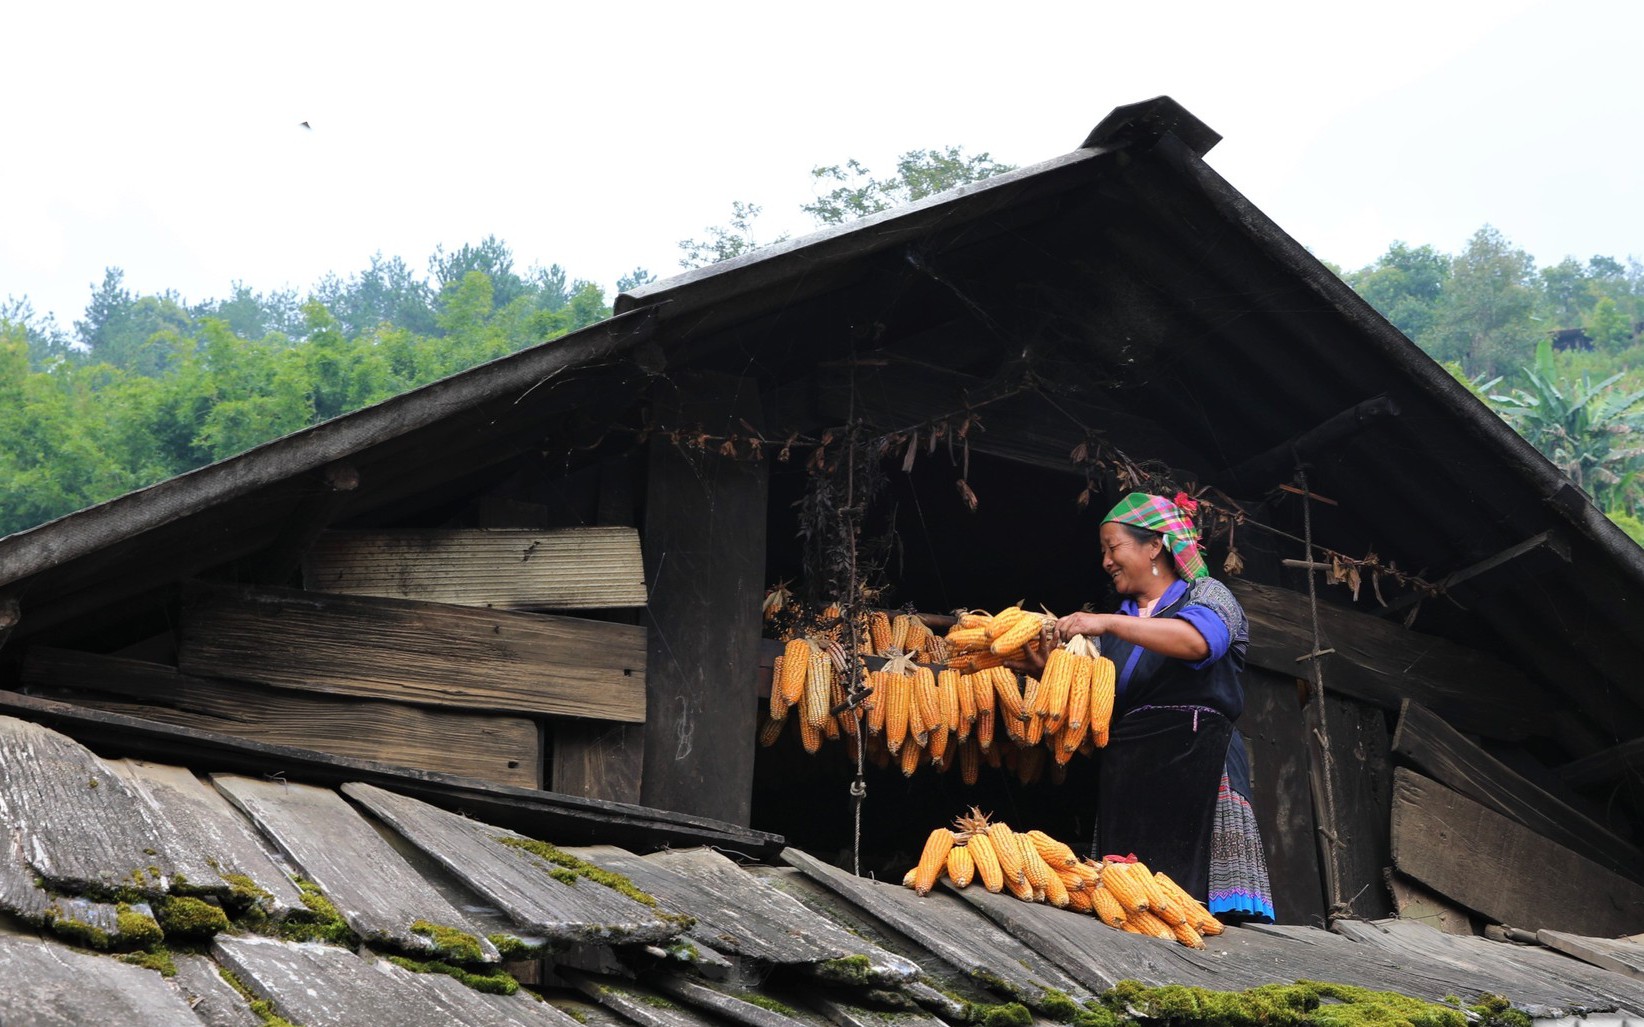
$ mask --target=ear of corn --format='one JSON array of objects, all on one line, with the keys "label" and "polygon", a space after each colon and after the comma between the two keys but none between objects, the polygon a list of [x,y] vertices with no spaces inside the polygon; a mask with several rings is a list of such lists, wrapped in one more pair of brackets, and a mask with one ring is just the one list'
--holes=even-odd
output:
[{"label": "ear of corn", "polygon": [[949,851],[946,864],[947,875],[955,886],[961,888],[967,887],[975,875],[975,864],[967,844],[955,844]]},{"label": "ear of corn", "polygon": [[1023,834],[1015,834],[1014,839],[1017,845],[1022,867],[1027,880],[1035,890],[1044,891],[1047,886],[1047,880],[1052,874],[1050,868],[1038,854],[1031,841]]},{"label": "ear of corn", "polygon": [[945,637],[946,644],[953,653],[963,653],[987,648],[990,642],[985,626],[967,629],[956,627],[949,631]]},{"label": "ear of corn", "polygon": [[986,671],[992,685],[998,711],[1009,722],[1023,720],[1022,698],[1015,674],[999,666]]},{"label": "ear of corn", "polygon": [[759,745],[763,747],[770,747],[779,739],[785,724],[785,719],[769,718],[768,716],[761,727],[758,738]]},{"label": "ear of corn", "polygon": [[1182,944],[1191,948],[1199,949],[1205,947],[1201,935],[1191,926],[1185,922],[1171,926],[1175,939]]},{"label": "ear of corn", "polygon": [[959,715],[956,729],[961,739],[968,737],[977,717],[977,708],[974,687],[966,677],[949,668],[942,673],[952,676],[951,680],[954,686]]},{"label": "ear of corn", "polygon": [[960,726],[960,710],[958,696],[958,681],[960,676],[956,671],[945,669],[936,674],[938,706],[941,718],[950,731],[958,732]]},{"label": "ear of corn", "polygon": [[833,665],[831,659],[821,650],[813,647],[810,651],[803,693],[803,717],[812,727],[823,728],[829,715]]},{"label": "ear of corn", "polygon": [[1066,893],[1068,897],[1068,908],[1081,913],[1094,913],[1092,896],[1087,892],[1069,889]]},{"label": "ear of corn", "polygon": [[771,686],[769,692],[769,714],[772,719],[780,720],[785,717],[790,704],[786,698],[781,684],[783,675],[784,663],[784,656],[777,656],[773,662],[771,681]]},{"label": "ear of corn", "polygon": [[902,881],[902,886],[909,888],[914,888],[917,879],[918,867],[916,866],[907,871]]},{"label": "ear of corn", "polygon": [[928,730],[940,723],[946,724],[946,720],[941,711],[936,678],[931,668],[924,666],[917,666],[914,672],[914,686],[915,700],[919,707],[921,721]]},{"label": "ear of corn", "polygon": [[[1038,614],[1025,613],[1016,619],[1002,632],[993,636],[988,650],[995,655],[1004,656],[1020,652],[1026,643],[1039,637],[1045,626],[1046,618]],[[996,625],[999,618],[995,618]]]},{"label": "ear of corn", "polygon": [[1063,880],[1056,873],[1050,873],[1047,877],[1044,889],[1045,901],[1058,908],[1067,908],[1071,902],[1071,894]]},{"label": "ear of corn", "polygon": [[895,617],[891,622],[891,631],[889,641],[889,650],[908,652],[908,632],[912,618],[906,614],[902,614]]},{"label": "ear of corn", "polygon": [[1077,857],[1069,846],[1043,831],[1035,829],[1025,833],[1025,837],[1031,842],[1041,858],[1053,869],[1074,870],[1080,865]]},{"label": "ear of corn", "polygon": [[821,750],[824,736],[822,728],[813,725],[803,716],[797,717],[803,748],[809,754],[814,755]]},{"label": "ear of corn", "polygon": [[987,830],[987,835],[992,842],[1000,866],[1008,881],[1025,882],[1026,878],[1019,847],[1015,840],[1015,834],[1007,824],[1001,821],[990,824]]},{"label": "ear of corn", "polygon": [[1105,657],[1097,657],[1093,666],[1090,700],[1089,730],[1096,747],[1106,747],[1110,723],[1115,699],[1115,665]]},{"label": "ear of corn", "polygon": [[903,745],[899,755],[901,772],[907,777],[911,777],[917,770],[925,753],[923,747],[910,739]]},{"label": "ear of corn", "polygon": [[963,741],[960,746],[959,761],[962,780],[964,784],[973,786],[978,782],[982,753],[976,736],[973,735]]},{"label": "ear of corn", "polygon": [[1002,892],[1004,885],[1004,874],[994,847],[988,835],[984,833],[972,836],[966,846],[971,852],[977,876],[980,877],[986,890],[993,893]]},{"label": "ear of corn", "polygon": [[883,672],[883,693],[886,699],[885,726],[885,739],[887,747],[893,755],[899,752],[907,735],[912,697],[910,680],[902,675]]},{"label": "ear of corn", "polygon": [[1127,919],[1127,923],[1139,928],[1141,932],[1166,941],[1175,941],[1175,933],[1169,926],[1153,914],[1146,911],[1131,914]]},{"label": "ear of corn", "polygon": [[1123,906],[1103,884],[1089,891],[1093,905],[1093,910],[1098,917],[1110,927],[1121,928],[1126,922],[1127,913]]},{"label": "ear of corn", "polygon": [[948,751],[950,742],[950,734],[945,723],[939,723],[930,729],[926,745],[932,765],[946,768]]},{"label": "ear of corn", "polygon": [[1090,710],[1090,692],[1094,666],[1091,660],[1070,655],[1069,660],[1069,690],[1066,704],[1067,714],[1066,724],[1070,729],[1082,732],[1088,726]]},{"label": "ear of corn", "polygon": [[1144,887],[1129,875],[1128,868],[1133,864],[1117,863],[1104,863],[1101,872],[1102,885],[1123,907],[1128,916],[1148,911],[1148,896]]},{"label": "ear of corn", "polygon": [[946,827],[939,827],[929,834],[916,867],[915,890],[921,896],[928,894],[947,865],[948,856],[954,845],[954,833]]},{"label": "ear of corn", "polygon": [[783,655],[783,674],[779,681],[785,702],[790,706],[798,703],[802,698],[813,649],[812,643],[803,638],[794,638],[787,643]]},{"label": "ear of corn", "polygon": [[888,612],[881,610],[877,610],[870,614],[869,623],[869,630],[873,651],[879,654],[886,654],[891,647],[892,625]]},{"label": "ear of corn", "polygon": [[1008,631],[1027,614],[1018,606],[1011,606],[1002,610],[991,618],[987,623],[986,628],[990,642],[998,639]]}]

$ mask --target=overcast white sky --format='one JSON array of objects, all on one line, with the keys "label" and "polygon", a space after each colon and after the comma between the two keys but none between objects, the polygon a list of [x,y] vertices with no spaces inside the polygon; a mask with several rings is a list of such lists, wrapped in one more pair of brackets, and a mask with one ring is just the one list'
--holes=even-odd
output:
[{"label": "overcast white sky", "polygon": [[764,233],[809,231],[810,167],[854,158],[887,170],[901,151],[954,144],[1022,165],[1070,151],[1111,107],[1168,93],[1225,137],[1206,160],[1316,255],[1351,269],[1374,260],[1395,238],[1455,252],[1487,221],[1546,265],[1568,255],[1644,256],[1644,92],[1635,51],[1644,34],[1641,0],[1380,0],[1372,5],[1319,2],[1104,2],[737,4],[718,2],[374,4],[334,1],[261,4],[155,2],[136,4],[12,3],[1,13],[0,296],[25,296],[70,328],[106,266],[120,266],[136,292],[176,289],[190,303],[227,294],[236,278],[259,290],[311,287],[325,272],[354,273],[378,250],[423,268],[431,251],[496,235],[512,246],[520,266],[555,263],[606,286],[637,265],[664,277],[679,271],[677,242],[725,221],[734,198],[765,205]]}]

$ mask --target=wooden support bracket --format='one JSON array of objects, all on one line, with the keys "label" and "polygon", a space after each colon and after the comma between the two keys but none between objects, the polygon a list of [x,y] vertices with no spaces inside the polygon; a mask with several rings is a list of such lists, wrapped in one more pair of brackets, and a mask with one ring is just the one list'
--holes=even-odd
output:
[{"label": "wooden support bracket", "polygon": [[1265,491],[1280,481],[1289,481],[1297,462],[1324,451],[1380,421],[1397,416],[1402,412],[1398,403],[1388,395],[1382,393],[1333,416],[1295,437],[1224,471],[1220,477],[1240,486]]},{"label": "wooden support bracket", "polygon": [[1644,738],[1638,738],[1569,763],[1557,769],[1559,776],[1568,784],[1578,787],[1605,783],[1620,777],[1629,771],[1644,774]]},{"label": "wooden support bracket", "polygon": [[[1544,552],[1559,562],[1568,563],[1571,557],[1568,541],[1555,530],[1547,530],[1472,565],[1453,572],[1438,581],[1437,585],[1441,591],[1451,591],[1465,582],[1491,573],[1522,557]],[[1411,592],[1396,598],[1379,611],[1379,615],[1386,617],[1399,615],[1425,597],[1422,593]]]}]

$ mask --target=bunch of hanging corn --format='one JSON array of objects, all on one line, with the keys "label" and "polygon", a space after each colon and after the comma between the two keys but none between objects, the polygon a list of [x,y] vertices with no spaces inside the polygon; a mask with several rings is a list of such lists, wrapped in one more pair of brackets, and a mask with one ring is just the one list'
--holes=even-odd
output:
[{"label": "bunch of hanging corn", "polygon": [[892,657],[906,655],[919,662],[935,664],[946,663],[949,654],[947,644],[942,637],[933,633],[920,617],[910,613],[895,614],[884,610],[872,610],[867,615],[866,631],[859,633],[859,652],[865,655]]},{"label": "bunch of hanging corn", "polygon": [[1101,865],[1101,904],[1096,913],[1105,923],[1130,933],[1145,934],[1196,948],[1203,948],[1203,936],[1221,934],[1223,926],[1204,906],[1183,890],[1167,874],[1153,872],[1132,855],[1127,857],[1107,856]]},{"label": "bunch of hanging corn", "polygon": [[798,710],[798,727],[805,752],[815,755],[825,741],[843,739],[854,744],[860,735],[860,714],[846,705],[845,687],[850,658],[837,641],[823,637],[789,639],[782,654],[773,663],[768,715],[760,730],[759,741],[762,746],[772,746],[780,736],[791,710]]}]

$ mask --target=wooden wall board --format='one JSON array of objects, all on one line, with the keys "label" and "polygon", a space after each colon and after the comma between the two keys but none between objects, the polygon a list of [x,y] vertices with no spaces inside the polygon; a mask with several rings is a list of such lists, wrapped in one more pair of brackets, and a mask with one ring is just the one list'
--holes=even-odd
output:
[{"label": "wooden wall board", "polygon": [[25,659],[21,682],[33,692],[103,710],[146,717],[178,725],[398,765],[446,772],[498,783],[536,788],[540,786],[541,728],[532,718],[430,708],[395,702],[322,695],[193,676],[161,664],[33,646]]},{"label": "wooden wall board", "polygon": [[484,930],[453,906],[404,860],[360,814],[331,789],[228,775],[213,775],[213,783],[271,839],[306,879],[319,887],[361,939],[380,940],[408,953],[437,953],[432,939],[411,929],[413,922],[424,920],[477,935],[486,961],[498,961],[496,949],[484,938]]},{"label": "wooden wall board", "polygon": [[1054,988],[1079,1003],[1095,995],[1056,965],[983,916],[956,895],[939,889],[922,898],[906,888],[855,876],[791,847],[782,852],[783,861],[906,937],[979,985],[1005,990],[1008,997],[1034,1008],[1043,1008],[1046,991]]},{"label": "wooden wall board", "polygon": [[1324,925],[1324,896],[1310,783],[1308,749],[1295,676],[1248,666],[1244,675],[1246,706],[1236,726],[1246,739],[1252,774],[1252,803],[1262,835],[1277,917],[1281,923]]},{"label": "wooden wall board", "polygon": [[1391,872],[1388,876],[1394,903],[1394,913],[1397,917],[1434,928],[1442,933],[1464,936],[1475,935],[1474,917],[1466,910],[1402,874]]},{"label": "wooden wall board", "polygon": [[394,1024],[403,1027],[442,1027],[457,1023],[488,1027],[539,1027],[545,1023],[563,1027],[559,1016],[531,1008],[540,1004],[524,996],[506,1007],[444,975],[414,973],[364,952],[358,955],[348,949],[326,945],[289,943],[255,936],[218,935],[213,944],[213,956],[258,997],[272,1002],[278,1015],[307,1027],[348,1027],[359,1024]]},{"label": "wooden wall board", "polygon": [[1336,820],[1334,827],[1341,841],[1336,858],[1342,875],[1341,891],[1349,915],[1363,919],[1383,918],[1392,913],[1392,902],[1385,876],[1391,866],[1389,831],[1389,810],[1391,798],[1391,763],[1389,757],[1389,735],[1381,708],[1328,693],[1325,700],[1326,722],[1331,759]]},{"label": "wooden wall board", "polygon": [[[1324,601],[1318,604],[1323,648],[1335,650],[1323,658],[1326,688],[1395,712],[1404,698],[1414,698],[1461,729],[1499,739],[1518,740],[1549,731],[1551,707],[1546,695],[1513,667],[1486,654]],[[1314,649],[1308,597],[1288,590],[1235,579],[1230,585],[1251,621],[1249,663],[1282,674],[1303,675],[1303,665],[1296,660]],[[1490,682],[1486,689],[1475,682]]]},{"label": "wooden wall board", "polygon": [[180,637],[178,668],[189,674],[251,681],[284,688],[486,711],[590,717],[631,722],[645,721],[646,631],[635,626],[566,617],[357,596],[337,596],[291,590],[218,587],[201,584],[186,590]]},{"label": "wooden wall board", "polygon": [[508,914],[523,931],[562,944],[662,943],[682,933],[679,924],[661,919],[654,911],[619,892],[590,881],[563,882],[549,875],[556,867],[518,847],[502,843],[501,839],[525,840],[516,833],[449,812],[408,797],[358,781],[343,786],[341,790],[478,893]]},{"label": "wooden wall board", "polygon": [[201,1023],[180,992],[152,971],[34,938],[0,932],[0,1023],[44,1027],[80,1027],[87,1024],[130,1024],[145,1027],[200,1027]]},{"label": "wooden wall board", "polygon": [[1586,937],[1552,930],[1544,930],[1536,933],[1542,944],[1600,968],[1629,977],[1644,980],[1644,945],[1636,941]]},{"label": "wooden wall board", "polygon": [[595,609],[643,606],[647,599],[638,531],[621,527],[586,527],[551,530],[512,529],[331,531],[320,536],[303,561],[303,587],[310,591],[377,596],[513,610]]},{"label": "wooden wall board", "polygon": [[1549,840],[1580,853],[1608,869],[1637,882],[1644,880],[1644,853],[1505,766],[1419,703],[1405,700],[1393,740],[1393,751],[1407,764],[1449,788],[1510,819]]},{"label": "wooden wall board", "polygon": [[[756,679],[764,592],[769,470],[766,461],[724,457],[713,451],[688,451],[659,432],[651,437],[643,530],[646,578],[652,585],[645,621],[650,630],[642,801],[645,805],[699,814],[747,826],[751,811],[757,709],[753,689]],[[661,425],[691,430],[691,425],[723,437],[747,432],[740,423],[761,423],[759,390],[754,378],[699,374],[673,374],[657,379],[656,416]]]},{"label": "wooden wall board", "polygon": [[207,889],[226,895],[232,886],[224,879],[229,875],[242,875],[267,893],[266,911],[277,918],[294,909],[304,909],[300,893],[249,822],[217,791],[186,768],[129,760],[110,763],[134,791],[153,807],[158,831],[154,841],[155,848],[167,855],[176,873],[187,880],[186,888],[173,884],[173,889],[193,893]]},{"label": "wooden wall board", "polygon": [[[1644,925],[1644,888],[1429,779],[1402,767],[1395,768],[1392,825],[1392,855],[1397,869],[1444,896],[1497,922],[1530,930],[1553,929],[1597,936],[1619,935]],[[1528,873],[1526,868],[1557,868],[1557,873]]]},{"label": "wooden wall board", "polygon": [[162,880],[176,873],[167,856],[153,849],[158,830],[149,807],[110,765],[65,735],[40,725],[10,717],[0,717],[0,810],[5,814],[4,832],[16,836],[30,866],[51,888],[73,893],[131,887],[145,895],[158,895],[164,892]]},{"label": "wooden wall board", "polygon": [[1341,921],[1335,929],[1343,935],[1404,962],[1428,968],[1433,973],[1451,976],[1456,982],[1455,994],[1470,1000],[1483,991],[1502,995],[1536,1018],[1555,1018],[1644,1008],[1644,987],[1638,981],[1602,970],[1545,948],[1490,941],[1476,936],[1451,936],[1409,921],[1392,920],[1377,922]]}]

